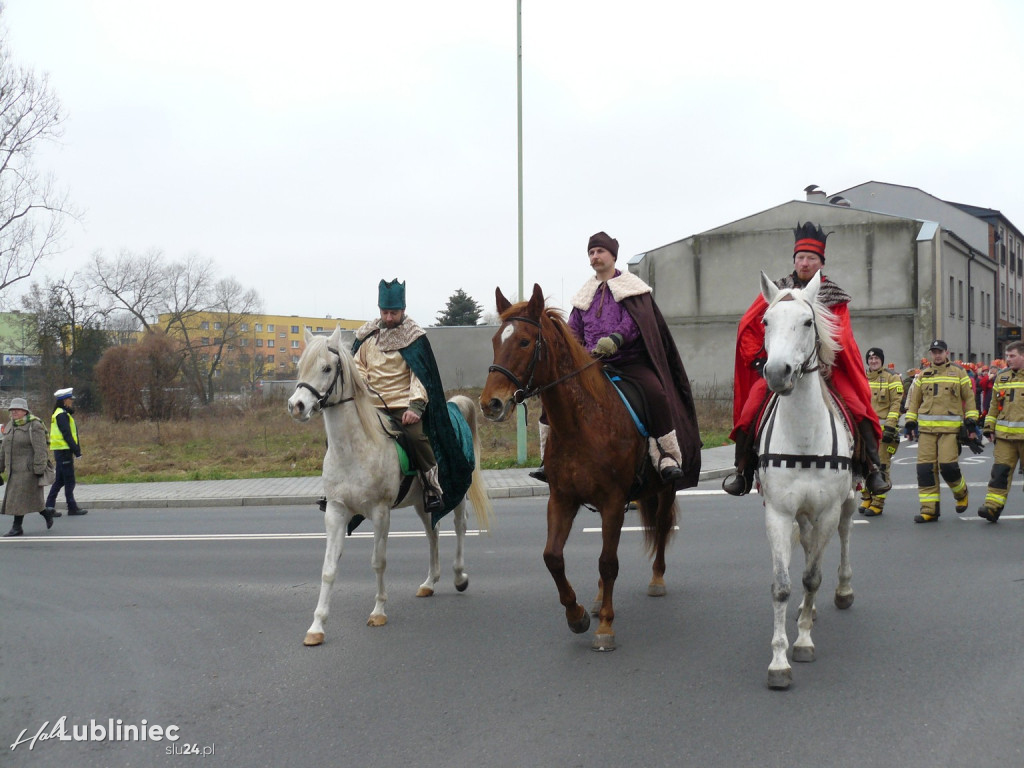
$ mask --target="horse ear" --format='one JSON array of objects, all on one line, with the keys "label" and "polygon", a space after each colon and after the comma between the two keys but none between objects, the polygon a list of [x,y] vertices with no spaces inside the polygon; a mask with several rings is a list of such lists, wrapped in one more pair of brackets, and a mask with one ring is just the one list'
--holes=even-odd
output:
[{"label": "horse ear", "polygon": [[342,330],[339,322],[335,329],[330,338],[331,345],[335,348],[340,348],[341,334]]},{"label": "horse ear", "polygon": [[762,295],[768,304],[771,304],[774,299],[778,294],[780,290],[762,270],[760,273],[761,291]]},{"label": "horse ear", "polygon": [[503,314],[511,305],[508,299],[503,294],[500,287],[496,287],[495,295],[497,311],[499,315]]},{"label": "horse ear", "polygon": [[307,345],[314,336],[308,328],[304,328],[304,340]]},{"label": "horse ear", "polygon": [[821,283],[821,274],[819,270],[812,276],[804,290],[804,295],[808,301],[812,302],[816,301],[819,291]]},{"label": "horse ear", "polygon": [[528,313],[532,316],[541,317],[543,313],[545,304],[542,290],[539,284],[535,283],[532,295],[528,304]]}]

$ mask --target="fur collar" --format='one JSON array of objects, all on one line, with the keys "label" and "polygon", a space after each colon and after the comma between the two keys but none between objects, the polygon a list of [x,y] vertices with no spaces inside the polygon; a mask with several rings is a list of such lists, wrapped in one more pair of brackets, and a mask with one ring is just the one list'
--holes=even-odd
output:
[{"label": "fur collar", "polygon": [[[852,300],[850,295],[841,288],[834,282],[821,273],[821,283],[818,294],[818,299],[821,303],[830,308],[842,303],[848,303]],[[778,287],[784,289],[805,288],[808,282],[798,279],[795,271],[775,282]]]},{"label": "fur collar", "polygon": [[[640,278],[629,272],[621,272],[606,282],[615,301],[619,302],[626,298],[652,292],[651,288]],[[572,298],[571,303],[573,307],[585,312],[591,305],[598,290],[603,283],[593,275]]]},{"label": "fur collar", "polygon": [[363,341],[375,333],[377,334],[377,346],[381,351],[386,352],[398,351],[407,347],[421,336],[425,336],[425,331],[414,321],[407,316],[397,328],[389,329],[382,327],[380,319],[370,320],[354,332],[357,340]]}]

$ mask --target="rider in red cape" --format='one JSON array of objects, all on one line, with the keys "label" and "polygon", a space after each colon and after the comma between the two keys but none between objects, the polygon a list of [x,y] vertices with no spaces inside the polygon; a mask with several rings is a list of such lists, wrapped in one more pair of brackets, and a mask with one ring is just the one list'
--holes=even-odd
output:
[{"label": "rider in red cape", "polygon": [[[732,495],[744,495],[750,491],[756,466],[755,422],[768,394],[767,384],[761,374],[765,359],[763,317],[768,304],[759,293],[739,323],[736,348],[734,390],[734,428],[729,437],[736,442],[736,471],[725,479],[722,488]],[[819,300],[831,310],[838,322],[840,348],[833,366],[830,381],[831,387],[843,400],[852,418],[866,457],[866,486],[874,494],[887,492],[889,484],[881,472],[877,449],[882,432],[871,402],[871,391],[864,372],[860,353],[851,328],[848,307],[851,296],[822,273]],[[781,288],[802,288],[824,266],[826,234],[810,221],[795,228],[794,272],[775,282]]]}]

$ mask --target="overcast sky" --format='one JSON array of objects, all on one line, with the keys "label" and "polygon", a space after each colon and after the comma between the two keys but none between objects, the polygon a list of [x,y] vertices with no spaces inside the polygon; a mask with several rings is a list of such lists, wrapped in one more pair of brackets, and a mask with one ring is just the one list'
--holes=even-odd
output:
[{"label": "overcast sky", "polygon": [[[293,0],[287,3],[258,0],[6,0],[3,20],[16,61],[48,75],[68,114],[62,144],[39,154],[39,166],[54,172],[85,216],[69,228],[65,254],[37,275],[71,274],[94,253],[159,248],[172,260],[198,253],[261,294],[267,313],[375,317],[378,280],[398,277],[408,281],[408,312],[423,325],[433,324],[454,290],[462,288],[492,313],[494,286],[517,293],[516,0]],[[601,229],[620,239],[620,265],[631,256],[797,198],[813,182],[830,194],[870,179],[917,187],[941,198],[999,209],[1024,229],[1023,4],[1017,0],[868,0],[841,2],[523,0],[524,275],[527,293],[537,281],[553,302],[563,307],[590,274],[585,252],[588,236]]]}]

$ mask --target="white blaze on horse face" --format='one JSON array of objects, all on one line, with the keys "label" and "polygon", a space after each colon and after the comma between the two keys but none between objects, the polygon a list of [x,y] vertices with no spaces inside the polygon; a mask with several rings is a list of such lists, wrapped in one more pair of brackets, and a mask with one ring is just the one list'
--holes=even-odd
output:
[{"label": "white blaze on horse face", "polygon": [[814,354],[815,332],[810,307],[802,301],[785,297],[765,312],[765,347],[767,358],[763,373],[770,390],[784,395],[791,393],[803,365]]},{"label": "white blaze on horse face", "polygon": [[512,323],[508,323],[502,332],[500,337],[502,344],[507,342],[514,332],[514,328]]}]

